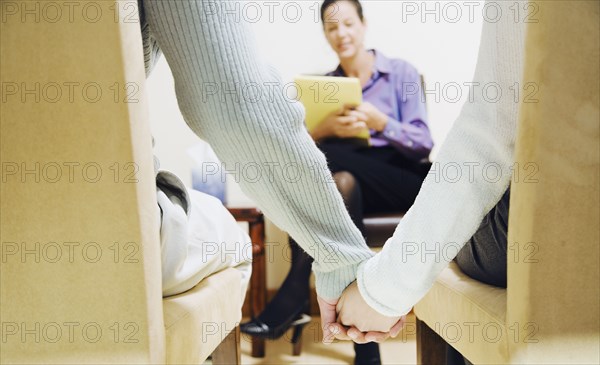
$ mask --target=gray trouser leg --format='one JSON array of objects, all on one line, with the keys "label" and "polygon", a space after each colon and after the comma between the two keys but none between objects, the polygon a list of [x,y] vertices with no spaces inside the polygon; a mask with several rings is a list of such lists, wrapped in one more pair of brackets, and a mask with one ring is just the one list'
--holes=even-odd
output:
[{"label": "gray trouser leg", "polygon": [[[506,287],[507,277],[507,231],[510,195],[510,187],[498,202],[483,219],[477,231],[461,250],[456,257],[456,262],[464,273],[477,280],[488,284],[500,287]],[[450,345],[447,348],[447,365],[469,365],[472,364]]]},{"label": "gray trouser leg", "polygon": [[502,197],[495,207],[486,215],[477,231],[457,255],[456,262],[464,273],[475,279],[488,284],[500,287],[506,287],[507,263],[507,231],[510,195],[510,187]]}]

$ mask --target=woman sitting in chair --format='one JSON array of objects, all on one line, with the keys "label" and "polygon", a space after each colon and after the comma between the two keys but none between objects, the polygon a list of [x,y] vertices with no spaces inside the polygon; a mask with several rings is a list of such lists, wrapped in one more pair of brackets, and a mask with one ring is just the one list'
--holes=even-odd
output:
[{"label": "woman sitting in chair", "polygon": [[[346,106],[331,114],[310,133],[326,156],[335,181],[354,223],[364,235],[363,218],[364,213],[379,213],[405,211],[412,205],[429,167],[427,160],[433,144],[427,124],[425,103],[422,97],[420,76],[415,68],[403,60],[387,58],[378,51],[366,49],[364,45],[366,26],[361,4],[358,0],[325,0],[320,8],[324,32],[328,42],[339,58],[340,64],[329,76],[357,77],[361,82],[364,102],[357,106]],[[279,338],[291,327],[295,327],[294,341],[299,340],[299,335],[308,318],[302,314],[307,310],[309,294],[309,281],[312,259],[291,239],[292,257],[291,269],[278,293],[259,316],[241,326],[242,332],[265,338]],[[355,345],[355,364],[381,364],[378,343]],[[370,146],[356,143],[356,138],[367,127],[370,133]]]}]

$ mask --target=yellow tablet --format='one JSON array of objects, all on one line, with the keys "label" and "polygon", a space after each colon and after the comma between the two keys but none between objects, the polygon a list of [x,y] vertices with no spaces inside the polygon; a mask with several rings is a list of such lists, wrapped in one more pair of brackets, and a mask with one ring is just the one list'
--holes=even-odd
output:
[{"label": "yellow tablet", "polygon": [[[358,78],[319,76],[306,76],[302,75],[295,78],[295,82],[297,86],[298,100],[304,105],[306,112],[306,125],[308,130],[311,131],[327,117],[331,113],[339,109],[344,105],[354,105],[359,106],[362,102],[362,88]],[[365,130],[355,137],[359,138],[370,139],[369,131],[366,127]]]}]

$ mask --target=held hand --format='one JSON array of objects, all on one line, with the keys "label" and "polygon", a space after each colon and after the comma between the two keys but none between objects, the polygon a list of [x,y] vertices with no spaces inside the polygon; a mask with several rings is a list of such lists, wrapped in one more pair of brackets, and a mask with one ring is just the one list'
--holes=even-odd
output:
[{"label": "held hand", "polygon": [[367,128],[366,122],[360,120],[356,115],[349,115],[349,113],[353,107],[351,106],[344,106],[336,111],[332,112],[326,119],[311,131],[311,135],[315,141],[329,137],[348,138],[356,136]]},{"label": "held hand", "polygon": [[348,113],[349,116],[355,116],[359,121],[364,121],[369,128],[379,132],[383,131],[388,121],[388,116],[382,112],[369,102],[364,102],[353,110]]},{"label": "held hand", "polygon": [[387,332],[372,331],[366,332],[361,332],[355,327],[347,328],[338,323],[334,325],[332,325],[330,330],[335,334],[335,339],[342,340],[349,340],[359,344],[362,344],[372,342],[382,343],[390,337],[396,338],[405,324],[406,316],[402,316],[398,322]]},{"label": "held hand", "polygon": [[355,343],[377,342],[381,342],[390,337],[396,337],[400,331],[404,324],[405,316],[399,317],[388,317],[382,315],[370,307],[364,300],[359,292],[356,282],[354,282],[345,290],[336,306],[339,324],[334,328],[336,338],[341,340],[352,339]]}]

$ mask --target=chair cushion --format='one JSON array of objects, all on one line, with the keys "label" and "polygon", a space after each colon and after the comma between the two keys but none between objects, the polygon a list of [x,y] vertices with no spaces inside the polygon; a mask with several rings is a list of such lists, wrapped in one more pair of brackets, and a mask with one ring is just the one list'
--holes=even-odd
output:
[{"label": "chair cushion", "polygon": [[452,262],[440,275],[429,292],[414,308],[416,316],[442,337],[468,359],[474,363],[507,363],[509,358],[508,353],[508,347],[509,341],[513,340],[519,331],[527,331],[521,326],[514,327],[506,324],[506,314],[507,302],[506,289],[491,286],[472,279],[462,272],[456,263]]},{"label": "chair cushion", "polygon": [[386,214],[376,214],[365,216],[363,222],[365,229],[366,240],[369,247],[382,247],[388,239],[392,236],[404,213],[388,213]]},{"label": "chair cushion", "polygon": [[166,356],[168,364],[202,364],[227,335],[238,325],[241,318],[241,275],[236,269],[227,269],[210,276],[203,280],[196,286],[190,290],[181,294],[163,299],[164,318],[166,333]]}]

